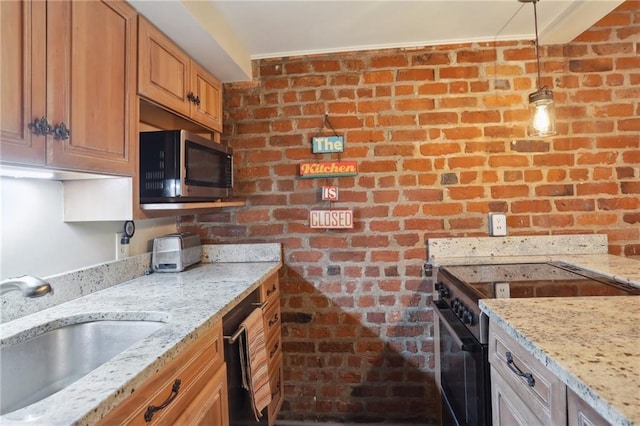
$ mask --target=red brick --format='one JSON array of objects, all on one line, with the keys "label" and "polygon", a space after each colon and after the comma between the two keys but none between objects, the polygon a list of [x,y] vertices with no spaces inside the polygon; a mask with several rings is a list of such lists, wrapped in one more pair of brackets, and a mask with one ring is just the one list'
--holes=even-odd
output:
[{"label": "red brick", "polygon": [[404,69],[398,70],[396,78],[397,81],[433,81],[435,77],[433,69],[429,68],[413,68],[411,69]]},{"label": "red brick", "polygon": [[441,79],[466,79],[477,78],[479,74],[479,69],[475,66],[462,67],[462,66],[454,67],[450,67],[439,68],[438,77]]},{"label": "red brick", "polygon": [[408,65],[408,58],[404,55],[390,55],[388,56],[378,56],[371,58],[371,67],[376,68],[403,67]]},{"label": "red brick", "polygon": [[457,63],[472,63],[491,62],[495,62],[497,58],[496,49],[492,49],[490,50],[462,50],[457,53]]}]

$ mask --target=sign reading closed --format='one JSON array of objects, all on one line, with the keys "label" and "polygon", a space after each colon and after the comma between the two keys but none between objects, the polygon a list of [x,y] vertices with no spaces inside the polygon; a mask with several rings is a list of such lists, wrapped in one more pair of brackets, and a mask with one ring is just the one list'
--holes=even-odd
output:
[{"label": "sign reading closed", "polygon": [[321,229],[353,229],[353,211],[345,209],[333,209],[331,210],[310,210],[310,228]]}]

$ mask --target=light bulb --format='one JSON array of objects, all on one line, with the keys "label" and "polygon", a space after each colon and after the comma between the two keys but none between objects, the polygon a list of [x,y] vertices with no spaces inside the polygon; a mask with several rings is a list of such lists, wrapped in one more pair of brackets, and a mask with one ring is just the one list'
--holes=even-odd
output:
[{"label": "light bulb", "polygon": [[547,108],[543,105],[537,105],[535,109],[532,126],[537,132],[542,133],[548,133],[550,125],[550,120]]},{"label": "light bulb", "polygon": [[529,95],[529,104],[530,120],[528,132],[530,136],[541,137],[551,136],[556,134],[555,123],[555,107],[552,92],[545,87]]}]

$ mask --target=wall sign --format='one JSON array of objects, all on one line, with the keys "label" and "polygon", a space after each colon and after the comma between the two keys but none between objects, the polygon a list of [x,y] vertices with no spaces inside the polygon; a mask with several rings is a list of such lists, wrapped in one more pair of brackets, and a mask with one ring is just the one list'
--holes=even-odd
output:
[{"label": "wall sign", "polygon": [[315,229],[353,229],[353,210],[343,209],[321,210],[317,210],[310,210],[309,223],[310,228]]},{"label": "wall sign", "polygon": [[312,153],[340,153],[344,152],[344,136],[329,136],[327,137],[312,137]]},{"label": "wall sign", "polygon": [[348,176],[353,176],[357,175],[357,163],[354,161],[347,161],[343,162],[335,161],[325,162],[301,163],[300,166],[300,177],[305,178],[341,177]]},{"label": "wall sign", "polygon": [[338,201],[338,196],[339,192],[338,187],[334,186],[322,186],[322,200],[325,201]]}]

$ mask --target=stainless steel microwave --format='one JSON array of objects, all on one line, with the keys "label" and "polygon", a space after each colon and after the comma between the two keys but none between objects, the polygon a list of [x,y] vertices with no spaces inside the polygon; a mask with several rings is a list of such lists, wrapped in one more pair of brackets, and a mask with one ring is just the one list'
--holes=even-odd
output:
[{"label": "stainless steel microwave", "polygon": [[140,148],[139,153],[140,203],[158,203],[211,201],[232,196],[233,182],[233,153],[231,148],[184,130],[140,132]]}]

